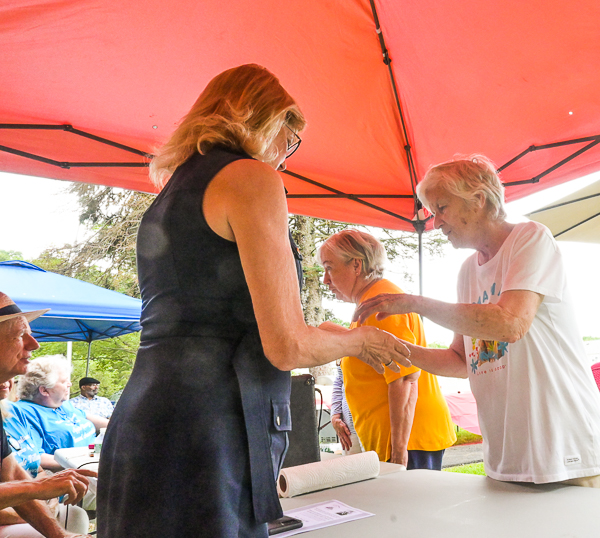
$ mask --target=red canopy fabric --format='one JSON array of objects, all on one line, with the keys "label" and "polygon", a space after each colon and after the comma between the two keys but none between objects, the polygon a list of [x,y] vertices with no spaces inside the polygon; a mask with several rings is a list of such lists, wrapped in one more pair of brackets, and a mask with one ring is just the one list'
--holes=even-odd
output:
[{"label": "red canopy fabric", "polygon": [[[285,174],[291,212],[383,227],[412,230],[414,184],[430,166],[460,153],[483,152],[501,166],[531,146],[589,137],[589,141],[530,153],[502,172],[506,182],[528,180],[588,144],[600,143],[600,47],[598,39],[600,4],[595,0],[558,1],[484,0],[296,0],[288,3],[277,0],[203,0],[106,2],[99,0],[6,0],[0,4],[0,150],[0,170],[59,179],[89,182],[152,191],[144,165],[148,158],[63,131],[7,129],[11,124],[71,125],[77,129],[147,153],[165,140],[211,78],[228,67],[253,62],[269,67],[298,101],[309,121],[301,149],[288,162],[293,175]],[[509,188],[508,200],[600,169],[600,150],[596,146],[534,183]],[[13,153],[17,150],[60,162],[132,162],[142,167],[60,167]],[[383,55],[381,37],[388,53]]]}]

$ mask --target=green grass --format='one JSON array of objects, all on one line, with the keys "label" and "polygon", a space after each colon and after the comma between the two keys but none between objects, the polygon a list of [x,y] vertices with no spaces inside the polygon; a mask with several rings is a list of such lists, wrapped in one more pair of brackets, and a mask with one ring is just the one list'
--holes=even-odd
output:
[{"label": "green grass", "polygon": [[453,446],[464,445],[462,444],[478,443],[482,441],[482,437],[457,427],[457,440]]},{"label": "green grass", "polygon": [[483,461],[479,463],[475,463],[462,465],[443,469],[443,471],[448,472],[452,472],[468,474],[472,474],[486,476],[484,469]]}]

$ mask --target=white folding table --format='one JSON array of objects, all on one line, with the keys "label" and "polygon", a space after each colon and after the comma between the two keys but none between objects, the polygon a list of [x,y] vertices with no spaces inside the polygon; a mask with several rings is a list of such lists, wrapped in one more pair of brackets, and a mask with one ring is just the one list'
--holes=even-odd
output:
[{"label": "white folding table", "polygon": [[551,485],[537,486],[500,482],[482,476],[426,470],[413,470],[380,475],[374,479],[287,499],[281,499],[283,511],[333,499],[375,514],[375,516],[307,533],[306,538],[373,538],[396,537],[425,538],[464,538],[470,536],[479,536],[487,538],[600,537],[600,490],[582,487]]},{"label": "white folding table", "polygon": [[74,447],[72,448],[57,449],[54,454],[55,459],[63,468],[87,469],[94,471],[98,470],[99,459],[99,454],[94,454],[92,449],[85,447]]}]

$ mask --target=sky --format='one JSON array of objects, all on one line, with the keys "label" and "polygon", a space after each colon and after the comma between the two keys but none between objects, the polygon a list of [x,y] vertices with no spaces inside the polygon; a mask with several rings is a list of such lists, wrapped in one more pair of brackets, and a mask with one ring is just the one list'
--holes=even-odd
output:
[{"label": "sky", "polygon": [[65,194],[70,183],[61,181],[4,173],[0,173],[0,198],[2,202],[2,211],[0,211],[0,250],[11,250],[20,251],[26,259],[35,258],[45,249],[51,246],[61,246],[67,243],[73,243],[83,234],[84,228],[79,226],[76,196]]},{"label": "sky", "polygon": [[[14,250],[22,252],[24,257],[30,259],[34,258],[45,248],[71,243],[84,237],[85,229],[79,225],[76,197],[66,193],[69,182],[0,173],[0,196],[3,201],[0,219],[0,250]],[[582,336],[600,337],[600,245],[560,241],[559,245],[563,253],[570,287],[577,309],[577,314]],[[456,302],[456,280],[461,264],[474,251],[466,250],[456,250],[450,245],[446,245],[443,257],[433,258],[425,253],[423,262],[424,280],[424,295],[449,302]],[[510,222],[524,221],[524,214],[544,206],[599,179],[600,172],[538,193],[507,205],[508,218]],[[413,275],[413,282],[405,281],[400,263],[388,266],[385,276],[410,293],[418,293],[418,264],[415,258],[405,264]],[[453,337],[451,332],[425,320],[425,328],[428,341],[448,345]],[[328,300],[324,306],[333,310],[338,318],[349,321],[355,305]]]}]

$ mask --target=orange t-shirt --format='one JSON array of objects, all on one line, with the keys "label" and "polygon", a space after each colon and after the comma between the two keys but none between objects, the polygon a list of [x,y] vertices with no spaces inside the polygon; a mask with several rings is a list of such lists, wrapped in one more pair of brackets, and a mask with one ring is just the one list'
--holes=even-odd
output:
[{"label": "orange t-shirt", "polygon": [[[346,398],[351,411],[357,433],[365,449],[377,451],[380,461],[388,461],[391,456],[391,433],[388,398],[388,384],[420,369],[415,367],[407,368],[400,366],[401,371],[397,373],[385,368],[384,374],[378,374],[374,369],[355,357],[344,357],[341,364],[343,373]],[[447,404],[440,390],[436,376],[422,370],[418,382],[418,396],[413,424],[408,444],[408,450],[438,451],[450,446],[455,442],[456,437]],[[416,313],[403,315],[392,315],[380,321],[376,320],[374,314],[361,324],[353,323],[351,329],[363,325],[370,325],[386,331],[405,341],[425,347],[426,342],[421,319]],[[359,303],[382,293],[403,293],[401,289],[389,281],[382,279],[371,286],[361,298]]]}]

